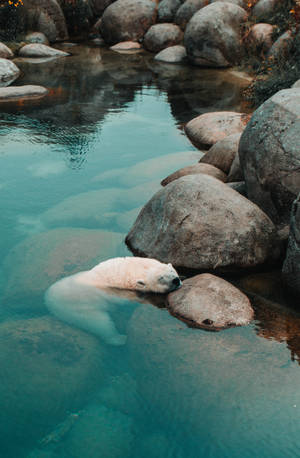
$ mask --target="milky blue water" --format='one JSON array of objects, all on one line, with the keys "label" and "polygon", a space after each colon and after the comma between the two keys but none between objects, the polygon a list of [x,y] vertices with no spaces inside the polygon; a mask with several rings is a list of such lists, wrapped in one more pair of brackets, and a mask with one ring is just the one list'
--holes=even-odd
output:
[{"label": "milky blue water", "polygon": [[201,155],[188,141],[182,130],[183,123],[200,113],[219,110],[242,110],[240,94],[244,81],[226,72],[172,67],[155,64],[147,54],[121,55],[97,48],[80,46],[72,48],[73,57],[41,63],[17,59],[23,74],[16,84],[43,84],[51,90],[45,100],[2,105],[0,117],[0,217],[1,225],[0,370],[0,457],[102,458],[245,457],[294,457],[300,455],[300,369],[298,364],[300,319],[298,315],[264,300],[258,301],[256,321],[247,328],[211,333],[188,328],[164,309],[134,301],[111,311],[119,332],[128,335],[126,346],[112,347],[92,335],[57,320],[48,313],[43,300],[46,289],[59,278],[90,268],[103,259],[128,254],[124,239],[143,204],[159,189],[161,179],[182,166],[196,163]]}]

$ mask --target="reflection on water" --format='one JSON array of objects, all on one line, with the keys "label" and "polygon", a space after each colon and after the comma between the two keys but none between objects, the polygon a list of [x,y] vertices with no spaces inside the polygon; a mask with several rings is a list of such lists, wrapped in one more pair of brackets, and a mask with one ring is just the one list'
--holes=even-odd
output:
[{"label": "reflection on water", "polygon": [[188,141],[180,129],[183,123],[200,113],[217,110],[244,110],[239,93],[247,82],[228,71],[216,71],[154,63],[152,57],[144,53],[123,55],[94,47],[73,46],[71,57],[48,61],[15,59],[23,73],[17,84],[40,84],[49,88],[49,93],[43,100],[4,104],[1,108],[0,184],[1,226],[0,251],[2,263],[0,275],[1,294],[0,299],[1,382],[0,397],[0,455],[6,458],[93,458],[98,456],[112,458],[255,457],[298,457],[300,444],[298,428],[300,413],[299,376],[300,316],[284,305],[284,297],[277,290],[278,282],[264,278],[246,279],[241,286],[250,294],[256,313],[256,323],[246,328],[229,330],[216,334],[188,328],[162,308],[165,299],[157,295],[144,299],[134,297],[110,312],[118,331],[128,336],[128,344],[119,348],[110,347],[91,335],[50,317],[42,299],[46,289],[59,278],[91,267],[107,258],[128,255],[124,238],[142,206],[159,187],[160,180],[178,168],[197,162],[201,155]]}]

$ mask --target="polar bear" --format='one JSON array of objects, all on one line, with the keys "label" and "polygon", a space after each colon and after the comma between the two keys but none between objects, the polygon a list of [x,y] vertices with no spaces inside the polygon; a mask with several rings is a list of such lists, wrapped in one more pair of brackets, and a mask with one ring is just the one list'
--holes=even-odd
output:
[{"label": "polar bear", "polygon": [[[45,300],[48,310],[58,318],[70,324],[101,337],[109,345],[123,345],[126,341],[126,336],[119,334],[112,319],[109,314],[114,305],[124,303],[124,293],[122,298],[122,291],[136,291],[142,293],[167,293],[181,287],[181,282],[179,276],[171,264],[165,264],[153,259],[134,257],[120,257],[107,260],[97,265],[89,271],[84,271],[61,279],[48,288],[45,295]],[[120,294],[114,293],[120,290]]]}]

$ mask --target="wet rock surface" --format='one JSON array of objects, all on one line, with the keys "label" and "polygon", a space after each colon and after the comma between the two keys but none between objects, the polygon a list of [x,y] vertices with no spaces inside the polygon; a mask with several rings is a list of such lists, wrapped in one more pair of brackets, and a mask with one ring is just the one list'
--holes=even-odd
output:
[{"label": "wet rock surface", "polygon": [[273,248],[274,238],[274,226],[270,219],[256,206],[219,180],[204,174],[186,176],[176,180],[154,195],[152,199],[144,206],[126,239],[126,243],[135,254],[158,259],[163,262],[171,262],[175,267],[202,270],[227,270],[238,271],[242,268],[247,268],[266,262],[270,256],[276,256],[276,252]]},{"label": "wet rock surface", "polygon": [[300,142],[299,138],[300,124],[299,116],[300,112],[300,90],[296,88],[279,91],[256,110],[241,137],[239,147],[239,155],[242,169],[243,169],[247,188],[248,198],[254,202],[267,213],[274,222],[280,225],[289,224],[292,203],[298,195],[300,184],[300,175],[299,171],[300,161]]},{"label": "wet rock surface", "polygon": [[168,303],[168,309],[171,314],[185,322],[192,327],[197,327],[208,330],[217,331],[231,327],[238,326],[248,325],[255,315],[247,297],[235,287],[223,279],[210,274],[202,274],[183,281],[182,288],[169,294],[167,299]]}]

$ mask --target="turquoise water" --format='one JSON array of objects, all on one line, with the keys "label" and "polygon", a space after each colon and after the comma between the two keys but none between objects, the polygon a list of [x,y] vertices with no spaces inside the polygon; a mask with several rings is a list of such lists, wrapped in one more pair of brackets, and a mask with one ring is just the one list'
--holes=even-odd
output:
[{"label": "turquoise water", "polygon": [[81,457],[160,458],[179,457],[294,457],[300,454],[299,424],[300,416],[299,367],[298,363],[300,319],[298,315],[264,300],[256,301],[256,321],[247,328],[210,333],[188,328],[161,308],[133,301],[115,309],[112,316],[120,332],[128,335],[127,345],[117,348],[108,346],[95,337],[59,321],[49,315],[43,301],[44,292],[56,279],[92,267],[103,259],[128,254],[124,239],[141,207],[159,188],[161,179],[182,166],[197,162],[201,154],[188,141],[182,131],[182,124],[198,114],[208,111],[242,109],[240,96],[243,80],[228,73],[156,65],[147,54],[121,55],[86,46],[72,47],[72,58],[38,63],[16,60],[24,74],[17,84],[40,83],[50,88],[49,97],[37,103],[28,102],[3,106],[0,117],[1,292],[0,309],[1,370],[0,415],[0,457]]}]

